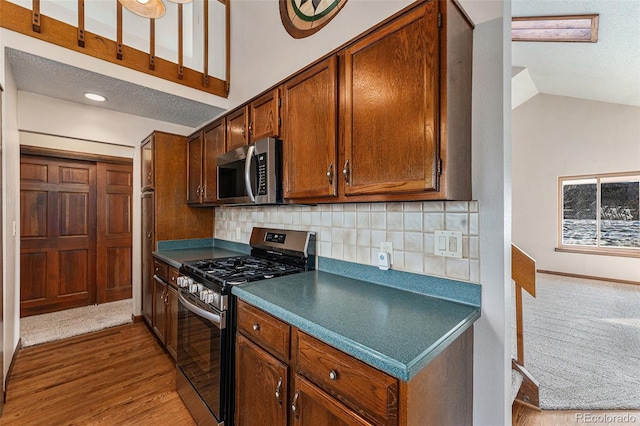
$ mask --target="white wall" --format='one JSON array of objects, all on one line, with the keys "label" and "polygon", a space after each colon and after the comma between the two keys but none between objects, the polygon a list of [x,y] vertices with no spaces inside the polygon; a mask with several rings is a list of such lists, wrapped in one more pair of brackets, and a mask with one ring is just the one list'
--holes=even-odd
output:
[{"label": "white wall", "polygon": [[615,279],[640,281],[640,259],[634,258],[556,252],[558,221],[558,176],[633,171],[640,171],[640,108],[636,107],[542,94],[539,94],[513,111],[513,241],[536,259],[538,269]]},{"label": "white wall", "polygon": [[3,198],[2,202],[3,214],[3,269],[4,303],[4,366],[3,377],[5,377],[19,339],[19,291],[15,283],[19,282],[19,235],[13,235],[13,224],[16,223],[16,229],[19,229],[19,160],[19,134],[17,124],[17,109],[18,95],[13,76],[8,66],[4,61],[4,55],[0,55],[2,77],[1,82],[4,88],[2,125],[3,151],[2,161],[3,183]]}]

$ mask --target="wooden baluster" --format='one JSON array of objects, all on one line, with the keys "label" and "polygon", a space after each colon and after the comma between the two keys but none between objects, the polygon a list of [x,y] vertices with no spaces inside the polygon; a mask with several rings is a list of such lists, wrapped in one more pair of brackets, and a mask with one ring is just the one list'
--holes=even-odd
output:
[{"label": "wooden baluster", "polygon": [[150,19],[150,36],[149,59],[149,69],[153,71],[155,70],[155,19]]},{"label": "wooden baluster", "polygon": [[33,0],[32,7],[32,28],[34,32],[39,33],[41,32],[40,21],[40,0]]},{"label": "wooden baluster", "polygon": [[178,79],[183,80],[183,4],[178,4]]},{"label": "wooden baluster", "polygon": [[85,46],[85,4],[84,0],[78,0],[78,19],[77,38],[78,46],[84,48]]},{"label": "wooden baluster", "polygon": [[204,31],[204,41],[203,64],[203,87],[208,87],[209,83],[208,74],[208,45],[209,37],[208,39],[209,27],[209,17],[208,0],[204,0]]},{"label": "wooden baluster", "polygon": [[117,49],[116,56],[118,60],[123,60],[123,36],[122,13],[122,6],[120,2],[116,2],[117,4]]}]

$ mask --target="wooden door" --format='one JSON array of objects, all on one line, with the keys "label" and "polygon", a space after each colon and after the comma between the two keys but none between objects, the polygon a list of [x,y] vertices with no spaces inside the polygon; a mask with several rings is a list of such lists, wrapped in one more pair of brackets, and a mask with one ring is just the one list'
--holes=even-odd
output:
[{"label": "wooden door", "polygon": [[234,149],[248,144],[248,114],[245,107],[243,107],[227,115],[227,142],[226,151],[230,151]]},{"label": "wooden door", "polygon": [[143,191],[154,189],[154,136],[152,135],[142,142],[141,153],[141,186]]},{"label": "wooden door", "polygon": [[203,203],[213,203],[217,202],[217,157],[225,152],[226,142],[226,136],[225,132],[226,120],[222,119],[213,124],[204,131],[204,136],[202,164],[203,172]]},{"label": "wooden door", "polygon": [[96,268],[97,272],[97,304],[132,298],[132,212],[133,168],[131,164],[97,163],[97,256]]},{"label": "wooden door", "polygon": [[269,137],[275,137],[279,136],[281,119],[280,114],[280,105],[281,101],[280,94],[280,88],[276,88],[257,99],[249,104],[249,143],[254,142],[261,139]]},{"label": "wooden door", "polygon": [[438,103],[439,96],[438,73],[439,66],[437,10],[439,2],[429,2],[344,50],[343,86],[344,126],[343,130],[344,154],[342,169],[341,187],[346,195],[365,194],[389,194],[437,190],[438,141],[437,137]]},{"label": "wooden door", "polygon": [[191,137],[187,142],[187,204],[200,204],[202,201],[202,156],[203,152],[202,141],[202,132],[198,132],[196,136]]},{"label": "wooden door", "polygon": [[141,206],[142,214],[142,242],[141,246],[142,254],[142,315],[149,325],[152,326],[153,314],[153,260],[152,253],[155,248],[154,203],[154,192],[146,192],[142,194]]},{"label": "wooden door", "polygon": [[20,288],[21,316],[37,314],[93,304],[96,300],[96,278],[95,267],[96,245],[96,165],[90,162],[26,156],[21,156],[21,190],[20,194],[21,216],[21,255],[20,262],[21,284]]},{"label": "wooden door", "polygon": [[337,163],[337,106],[338,99],[336,57],[331,57],[285,83],[283,91],[285,120],[283,134],[284,197],[288,199],[300,199],[332,196],[336,196],[336,174],[340,167]]},{"label": "wooden door", "polygon": [[236,402],[235,423],[239,426],[287,426],[288,399],[288,366],[275,358],[240,334],[238,333],[236,345]]},{"label": "wooden door", "polygon": [[292,403],[292,410],[294,414],[294,419],[295,425],[306,426],[324,426],[328,425],[337,426],[355,426],[372,425],[355,413],[299,375],[295,376],[295,391]]}]

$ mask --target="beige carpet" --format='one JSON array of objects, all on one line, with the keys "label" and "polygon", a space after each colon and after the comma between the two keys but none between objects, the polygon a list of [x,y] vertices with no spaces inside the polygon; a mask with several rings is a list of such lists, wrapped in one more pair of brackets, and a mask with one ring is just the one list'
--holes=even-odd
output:
[{"label": "beige carpet", "polygon": [[525,292],[523,298],[525,354],[525,367],[540,383],[540,407],[549,410],[585,410],[640,409],[640,286],[543,274],[537,274],[537,295],[535,299]]},{"label": "beige carpet", "polygon": [[23,347],[25,347],[58,340],[132,322],[132,298],[119,301],[89,306],[27,317],[20,319],[20,333]]}]

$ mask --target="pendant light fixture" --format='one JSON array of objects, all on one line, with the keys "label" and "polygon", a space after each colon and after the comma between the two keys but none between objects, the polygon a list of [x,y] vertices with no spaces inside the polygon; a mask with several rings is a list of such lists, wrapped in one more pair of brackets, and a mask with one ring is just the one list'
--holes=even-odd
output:
[{"label": "pendant light fixture", "polygon": [[[140,16],[152,19],[156,19],[162,17],[165,13],[165,6],[162,0],[118,0],[126,9]],[[191,0],[168,0],[174,3],[184,4],[193,1]]]}]

